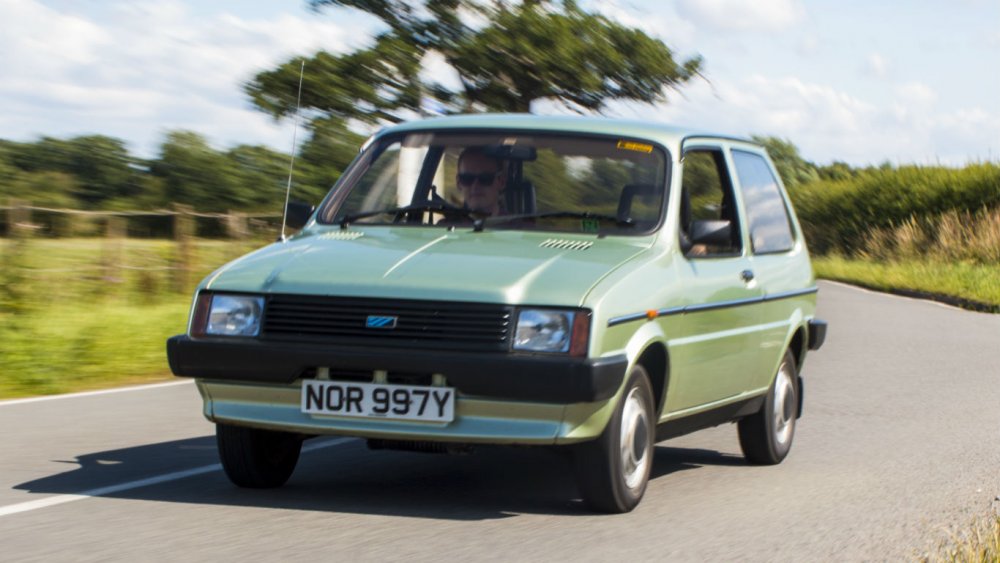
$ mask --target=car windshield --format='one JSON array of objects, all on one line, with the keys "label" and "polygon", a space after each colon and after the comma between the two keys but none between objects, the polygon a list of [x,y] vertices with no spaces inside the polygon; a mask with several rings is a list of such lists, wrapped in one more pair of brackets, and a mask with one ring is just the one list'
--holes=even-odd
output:
[{"label": "car windshield", "polygon": [[448,227],[476,224],[477,229],[509,229],[633,235],[650,232],[659,222],[665,194],[666,158],[663,150],[646,141],[624,138],[603,138],[564,134],[485,134],[423,133],[379,139],[361,156],[325,204],[319,215],[321,222],[346,224],[388,224]]}]

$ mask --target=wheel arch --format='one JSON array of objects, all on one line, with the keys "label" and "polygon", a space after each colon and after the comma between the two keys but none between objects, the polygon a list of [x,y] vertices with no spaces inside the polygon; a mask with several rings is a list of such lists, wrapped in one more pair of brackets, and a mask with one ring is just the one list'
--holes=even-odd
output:
[{"label": "wheel arch", "polygon": [[805,360],[807,349],[807,334],[805,325],[800,325],[794,332],[788,345],[788,348],[791,352],[796,362],[797,369],[800,370]]},{"label": "wheel arch", "polygon": [[806,325],[802,324],[796,329],[788,345],[787,349],[792,355],[795,361],[796,383],[798,389],[797,402],[798,400],[796,418],[801,418],[803,413],[804,395],[804,382],[801,375],[801,371],[806,355],[808,347],[808,339]]},{"label": "wheel arch", "polygon": [[626,347],[626,353],[630,365],[642,364],[648,373],[653,391],[657,416],[661,413],[666,403],[666,395],[669,385],[670,364],[669,353],[666,343],[667,339],[658,322],[646,322],[634,332]]},{"label": "wheel arch", "polygon": [[666,393],[669,383],[669,356],[666,346],[661,342],[655,341],[649,343],[641,352],[635,363],[643,365],[649,375],[655,402],[654,407],[657,417],[659,417],[666,401]]}]

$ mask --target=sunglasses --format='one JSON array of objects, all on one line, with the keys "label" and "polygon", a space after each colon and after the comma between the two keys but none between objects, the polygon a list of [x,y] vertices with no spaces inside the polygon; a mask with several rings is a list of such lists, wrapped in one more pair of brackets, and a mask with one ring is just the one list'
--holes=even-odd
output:
[{"label": "sunglasses", "polygon": [[499,172],[485,172],[481,173],[460,173],[456,175],[459,183],[464,186],[472,186],[477,180],[480,185],[484,185],[491,184],[499,174]]}]

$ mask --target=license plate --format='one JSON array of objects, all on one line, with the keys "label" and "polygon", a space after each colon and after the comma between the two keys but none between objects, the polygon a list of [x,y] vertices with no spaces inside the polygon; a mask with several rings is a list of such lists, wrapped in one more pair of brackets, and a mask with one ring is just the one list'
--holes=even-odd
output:
[{"label": "license plate", "polygon": [[443,422],[451,422],[454,418],[454,407],[455,397],[454,388],[443,387],[412,386],[389,384],[337,382],[332,381],[305,380],[302,387],[301,408],[302,413],[364,418],[373,418]]}]

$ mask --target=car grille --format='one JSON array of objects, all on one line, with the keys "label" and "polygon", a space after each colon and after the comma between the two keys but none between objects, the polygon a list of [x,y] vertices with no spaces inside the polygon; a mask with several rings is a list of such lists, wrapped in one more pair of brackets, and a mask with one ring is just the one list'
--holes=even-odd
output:
[{"label": "car grille", "polygon": [[[425,348],[483,351],[507,351],[513,308],[499,305],[453,302],[414,301],[282,295],[271,295],[266,304],[262,332],[263,338],[271,340],[288,340],[387,346],[418,346]],[[371,328],[367,326],[369,316],[396,317],[395,328]]]}]

